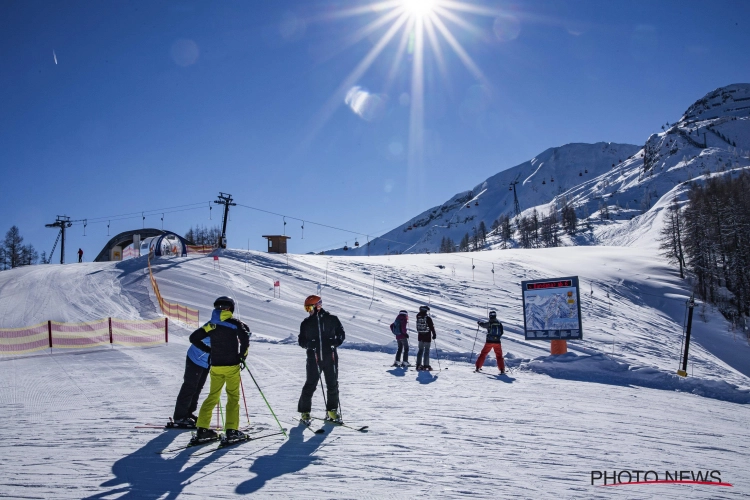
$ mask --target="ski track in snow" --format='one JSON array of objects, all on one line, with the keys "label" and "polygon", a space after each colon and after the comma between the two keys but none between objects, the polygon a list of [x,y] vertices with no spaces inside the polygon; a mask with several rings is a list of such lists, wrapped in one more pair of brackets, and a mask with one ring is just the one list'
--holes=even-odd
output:
[{"label": "ski track in snow", "polygon": [[[471,261],[456,255],[343,258],[291,254],[287,257],[234,250],[221,252],[218,270],[210,257],[159,259],[151,263],[164,298],[198,308],[205,322],[215,296],[230,294],[238,299],[238,314],[253,329],[249,366],[290,436],[288,440],[272,437],[199,456],[202,447],[159,456],[156,451],[188,441],[188,432],[134,429],[137,424],[163,422],[171,414],[182,377],[190,330],[170,321],[170,344],[147,348],[109,347],[0,358],[0,414],[5,420],[0,458],[0,492],[11,497],[74,498],[154,498],[182,496],[226,498],[256,493],[265,497],[361,498],[406,497],[633,498],[741,498],[750,494],[745,464],[750,460],[748,368],[736,359],[750,351],[746,341],[736,338],[716,312],[696,310],[688,379],[676,377],[684,307],[685,287],[668,267],[644,250],[594,247],[523,251],[496,251],[479,254],[472,279]],[[131,319],[158,315],[143,259],[116,264],[38,266],[0,273],[0,327],[24,326],[47,320],[81,321],[110,316]],[[369,433],[326,425],[327,433],[317,436],[295,425],[296,405],[304,379],[304,353],[296,344],[304,297],[315,292],[320,284],[325,307],[342,320],[348,337],[340,352],[342,415],[353,425],[370,425]],[[580,274],[584,341],[569,343],[569,354],[551,358],[546,343],[523,340],[519,281]],[[401,307],[410,311],[411,363],[416,363],[414,315],[419,305],[430,301],[438,335],[431,352],[433,373],[389,368],[396,345],[388,327]],[[678,485],[630,486],[613,490],[590,486],[590,470],[718,470],[735,488]],[[469,364],[478,318],[484,317],[489,302],[506,326],[503,348],[510,374],[499,378],[493,356],[486,359],[484,373],[475,374]],[[246,372],[242,377],[251,421],[272,430],[278,428]],[[314,415],[323,416],[322,398],[318,390],[313,400]],[[273,297],[274,280],[281,280],[281,297]],[[480,331],[472,359],[484,342]],[[495,285],[488,269],[495,262]],[[241,404],[241,422],[248,420]]]}]

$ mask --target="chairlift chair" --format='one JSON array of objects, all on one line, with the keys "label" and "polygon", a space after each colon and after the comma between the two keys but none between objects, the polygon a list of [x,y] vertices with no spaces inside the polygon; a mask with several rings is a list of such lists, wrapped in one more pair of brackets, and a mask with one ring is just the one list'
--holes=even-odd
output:
[{"label": "chairlift chair", "polygon": [[357,240],[355,240],[355,244],[354,245],[355,247],[359,247],[359,244]]},{"label": "chairlift chair", "polygon": [[344,251],[348,251],[348,247],[346,243],[343,248]]}]

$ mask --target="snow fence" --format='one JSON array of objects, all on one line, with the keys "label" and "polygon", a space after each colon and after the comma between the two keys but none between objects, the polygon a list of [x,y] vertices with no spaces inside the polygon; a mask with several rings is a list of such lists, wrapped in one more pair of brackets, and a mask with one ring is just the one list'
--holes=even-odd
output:
[{"label": "snow fence", "polygon": [[129,346],[146,346],[168,342],[168,318],[148,320],[124,320],[113,318],[106,318],[98,321],[79,323],[68,323],[49,321],[28,327],[8,329],[0,329],[0,355],[12,355],[29,353],[47,348],[88,348],[114,344]]},{"label": "snow fence", "polygon": [[153,274],[150,262],[152,253],[148,254],[148,267],[151,285],[160,307],[162,313],[166,316],[181,322],[189,326],[196,328],[200,326],[199,317],[199,311],[180,304],[167,301],[161,296],[158,285]]}]

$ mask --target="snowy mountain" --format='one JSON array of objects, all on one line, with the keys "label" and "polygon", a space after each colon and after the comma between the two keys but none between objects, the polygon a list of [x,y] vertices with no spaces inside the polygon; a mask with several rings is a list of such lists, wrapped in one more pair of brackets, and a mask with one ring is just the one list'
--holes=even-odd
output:
[{"label": "snowy mountain", "polygon": [[[380,255],[388,253],[414,253],[437,252],[443,237],[449,237],[457,243],[467,232],[470,236],[483,220],[487,228],[501,215],[515,216],[513,182],[522,214],[528,216],[535,210],[542,215],[559,209],[564,199],[576,208],[580,230],[575,236],[562,239],[565,245],[626,245],[657,246],[656,237],[652,230],[664,207],[676,197],[684,201],[689,181],[699,181],[706,175],[721,175],[725,172],[750,166],[750,84],[734,84],[714,90],[692,104],[678,121],[665,127],[664,132],[650,136],[642,147],[614,143],[572,144],[547,150],[529,161],[496,174],[470,190],[459,193],[443,204],[427,210],[398,227],[360,247],[327,251],[328,255]],[[490,237],[486,248],[498,248],[498,239]]]}]

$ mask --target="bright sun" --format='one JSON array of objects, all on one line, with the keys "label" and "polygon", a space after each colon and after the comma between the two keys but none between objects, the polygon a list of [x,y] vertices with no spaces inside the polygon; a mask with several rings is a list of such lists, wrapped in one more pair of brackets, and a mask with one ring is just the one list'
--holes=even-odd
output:
[{"label": "bright sun", "polygon": [[404,10],[417,17],[421,17],[429,15],[432,12],[436,2],[436,0],[401,0]]}]

